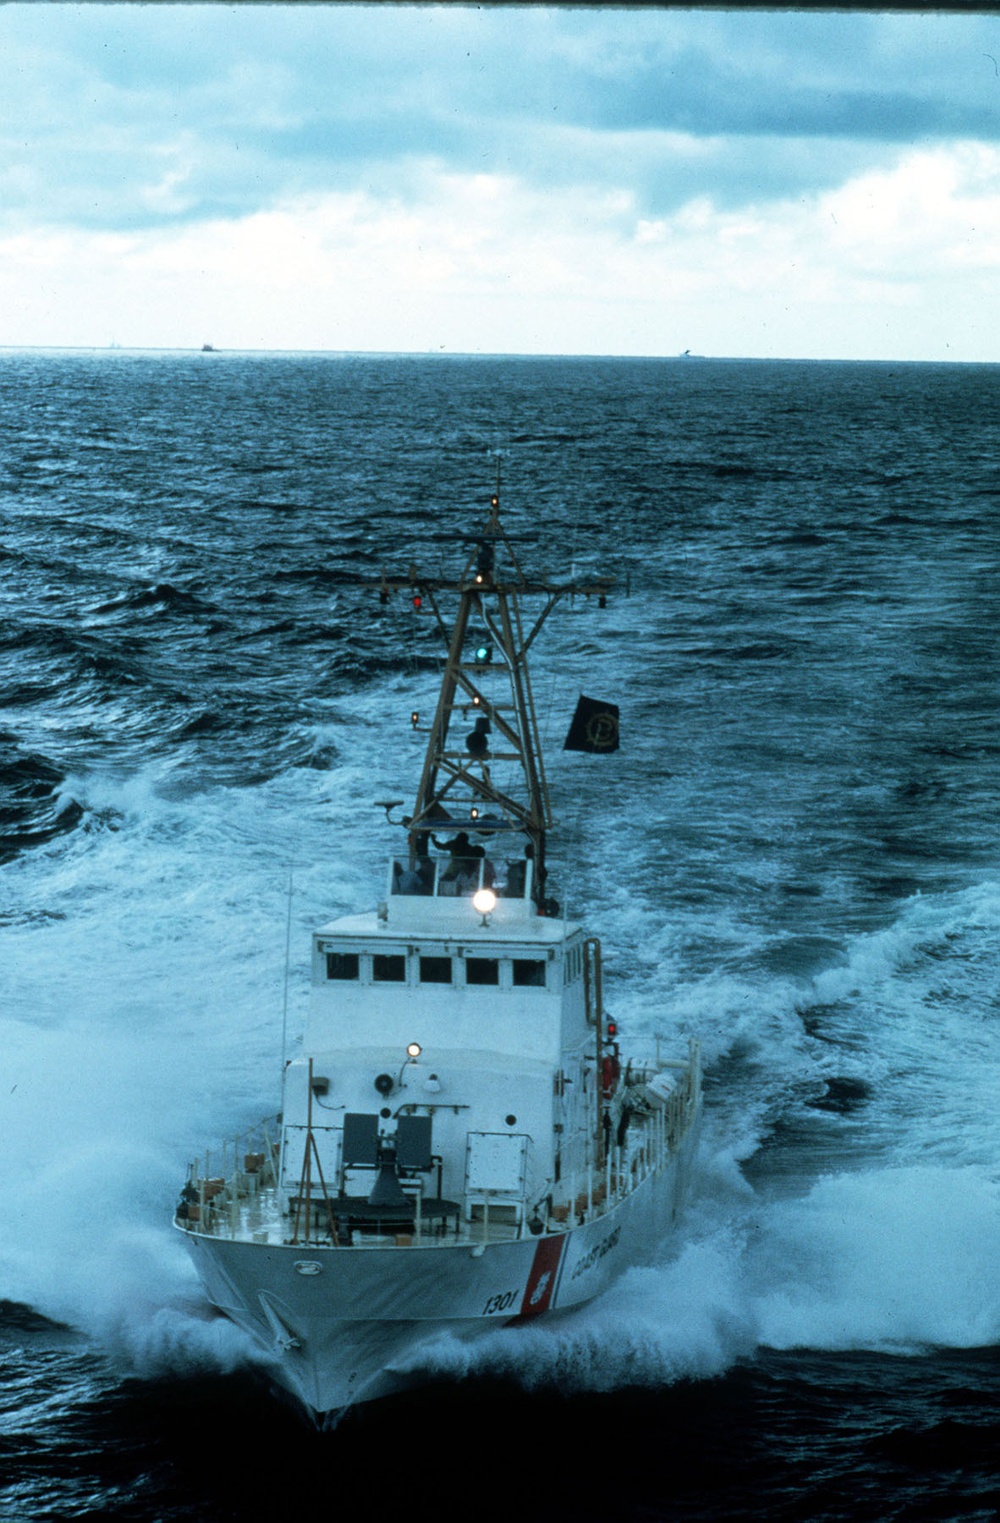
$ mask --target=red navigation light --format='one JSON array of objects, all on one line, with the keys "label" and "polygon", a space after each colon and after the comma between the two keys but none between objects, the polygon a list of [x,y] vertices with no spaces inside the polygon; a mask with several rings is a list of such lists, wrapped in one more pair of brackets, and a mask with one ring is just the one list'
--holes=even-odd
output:
[{"label": "red navigation light", "polygon": [[415,610],[419,610],[422,606],[422,596],[418,593],[413,595],[412,601],[412,605]]},{"label": "red navigation light", "polygon": [[606,1029],[608,1037],[613,1039],[617,1034],[617,1023],[613,1021],[608,1021]]}]

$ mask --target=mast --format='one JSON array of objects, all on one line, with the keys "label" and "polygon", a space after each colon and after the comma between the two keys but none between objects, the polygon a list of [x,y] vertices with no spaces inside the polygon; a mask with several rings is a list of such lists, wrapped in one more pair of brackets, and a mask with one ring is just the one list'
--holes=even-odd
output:
[{"label": "mast", "polygon": [[[553,823],[527,658],[529,649],[556,604],[567,595],[605,596],[611,584],[608,578],[585,584],[528,580],[500,520],[500,464],[498,456],[496,488],[491,497],[489,518],[473,540],[463,571],[456,581],[425,577],[413,566],[406,580],[383,577],[379,591],[384,602],[392,590],[408,590],[417,609],[429,605],[447,649],[439,697],[431,725],[413,812],[405,821],[409,830],[411,858],[425,851],[432,832],[459,827],[481,833],[512,831],[526,836],[534,861],[534,896],[540,907],[544,905],[546,835]],[[524,600],[542,599],[533,622],[526,622],[521,611]],[[457,594],[457,608],[452,623],[444,616],[443,596]],[[464,734],[467,722],[475,728]]]}]

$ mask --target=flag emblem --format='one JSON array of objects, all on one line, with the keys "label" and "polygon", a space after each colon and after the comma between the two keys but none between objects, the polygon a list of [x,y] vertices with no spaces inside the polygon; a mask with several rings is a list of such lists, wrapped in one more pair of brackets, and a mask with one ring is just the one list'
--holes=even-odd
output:
[{"label": "flag emblem", "polygon": [[619,709],[617,705],[581,696],[562,749],[594,753],[605,753],[619,749]]}]

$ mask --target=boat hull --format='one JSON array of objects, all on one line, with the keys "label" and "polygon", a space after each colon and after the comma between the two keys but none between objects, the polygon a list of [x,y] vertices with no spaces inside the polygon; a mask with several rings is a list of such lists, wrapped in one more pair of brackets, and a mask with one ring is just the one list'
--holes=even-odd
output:
[{"label": "boat hull", "polygon": [[599,1296],[626,1267],[651,1260],[667,1239],[681,1208],[697,1135],[695,1124],[663,1168],[648,1175],[626,1196],[586,1222],[563,1231],[498,1242],[440,1242],[401,1247],[268,1244],[184,1231],[195,1265],[213,1305],[248,1332],[270,1358],[272,1377],[320,1419],[355,1403],[376,1400],[414,1384],[421,1349],[445,1332],[469,1341],[507,1324],[571,1309]]}]

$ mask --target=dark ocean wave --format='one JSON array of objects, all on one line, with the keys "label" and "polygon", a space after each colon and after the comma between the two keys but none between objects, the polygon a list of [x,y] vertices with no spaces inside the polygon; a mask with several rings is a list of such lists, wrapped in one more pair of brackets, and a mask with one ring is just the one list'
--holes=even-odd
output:
[{"label": "dark ocean wave", "polygon": [[34,706],[49,700],[55,696],[57,688],[55,683],[29,682],[12,683],[4,692],[4,707],[11,708],[21,705]]},{"label": "dark ocean wave", "polygon": [[66,1324],[60,1323],[43,1316],[30,1306],[26,1304],[0,1298],[0,1340],[7,1342],[24,1334],[33,1335],[62,1335],[72,1332]]},{"label": "dark ocean wave", "polygon": [[246,499],[240,502],[239,506],[242,510],[256,514],[273,513],[284,516],[288,514],[299,513],[312,514],[313,510],[312,505],[307,502],[292,500],[268,499],[256,497]]},{"label": "dark ocean wave", "polygon": [[[234,631],[232,637],[234,643],[248,643],[263,639],[269,639],[275,635],[293,633],[298,627],[294,619],[288,618],[275,623],[249,629]],[[216,626],[210,633],[220,633],[220,626]]]},{"label": "dark ocean wave", "polygon": [[803,654],[804,645],[789,641],[765,640],[732,648],[708,653],[718,655],[724,655],[727,659],[739,661],[768,662],[799,657]]},{"label": "dark ocean wave", "polygon": [[165,583],[130,590],[94,608],[93,615],[98,616],[113,614],[127,615],[148,610],[169,615],[186,614],[209,614],[216,611],[215,605],[198,597],[192,592]]},{"label": "dark ocean wave", "polygon": [[22,852],[45,844],[57,837],[73,831],[84,817],[84,807],[63,788],[67,775],[47,757],[17,749],[8,742],[0,742],[0,861],[9,861]]},{"label": "dark ocean wave", "polygon": [[789,547],[816,548],[830,543],[828,537],[811,530],[799,530],[782,537],[773,542],[778,545]]},{"label": "dark ocean wave", "polygon": [[511,437],[511,444],[521,446],[528,445],[532,446],[539,445],[544,446],[576,444],[584,441],[593,435],[554,430],[544,432],[516,434]]},{"label": "dark ocean wave", "polygon": [[271,577],[276,584],[291,583],[318,586],[334,586],[357,587],[357,578],[348,568],[319,564],[276,570]]}]

